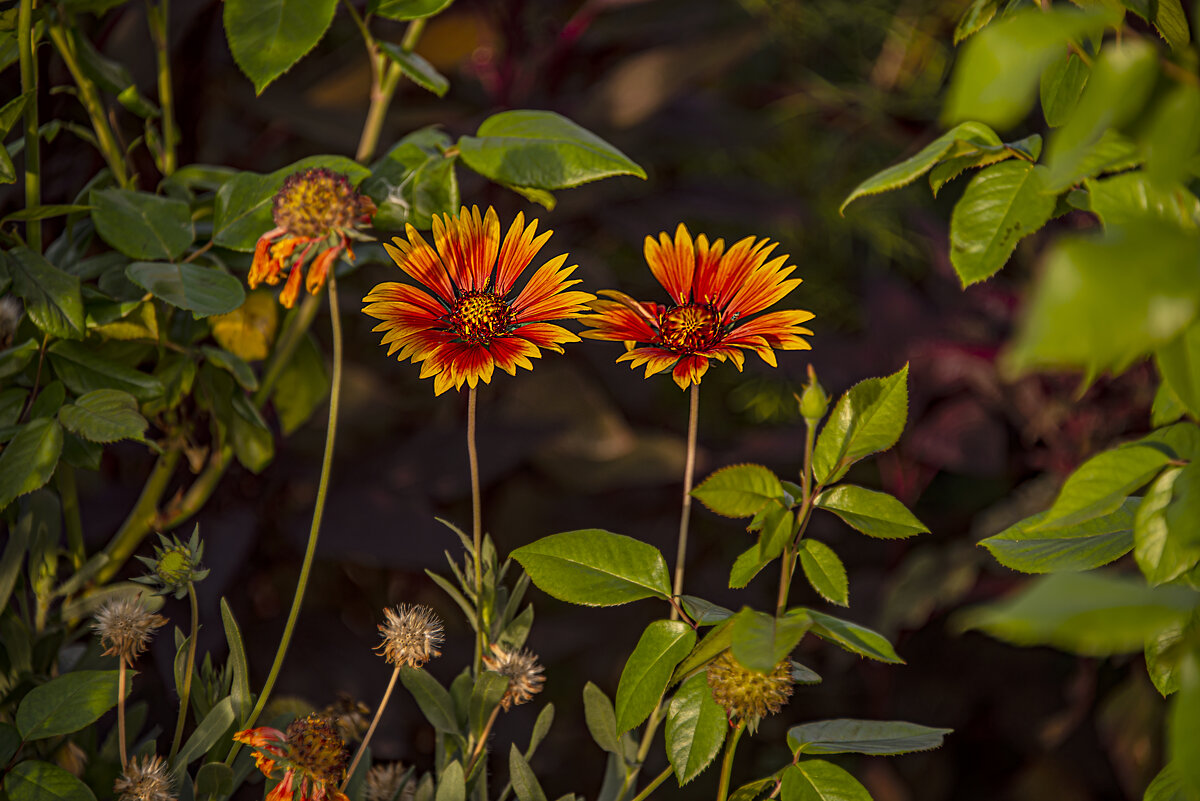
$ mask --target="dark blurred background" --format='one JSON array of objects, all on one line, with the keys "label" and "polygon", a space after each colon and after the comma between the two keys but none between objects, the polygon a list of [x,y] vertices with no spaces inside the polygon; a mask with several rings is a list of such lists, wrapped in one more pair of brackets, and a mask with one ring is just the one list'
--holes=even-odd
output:
[{"label": "dark blurred background", "polygon": [[[924,183],[836,211],[856,183],[936,136],[940,94],[954,57],[950,39],[964,0],[459,0],[429,24],[417,50],[453,81],[444,101],[405,83],[387,119],[379,153],[405,133],[435,123],[457,137],[502,108],[554,109],[598,133],[645,167],[650,179],[618,178],[563,192],[551,213],[460,168],[463,202],[496,206],[505,222],[521,209],[556,231],[543,255],[569,251],[588,289],[618,287],[647,301],[665,298],[641,258],[643,237],[685,222],[692,231],[732,241],[751,234],[778,240],[806,282],[782,303],[815,311],[813,351],[782,353],[774,371],[750,356],[744,373],[716,365],[702,381],[698,478],[725,464],[756,461],[791,479],[800,467],[804,430],[792,399],[810,362],[831,394],[911,362],[909,424],[899,447],[851,473],[852,481],[891,492],[909,504],[934,533],[905,541],[870,541],[830,517],[817,517],[809,531],[843,556],[850,574],[851,608],[835,613],[887,633],[908,665],[872,664],[809,637],[794,656],[825,677],[822,685],[797,688],[790,705],[739,748],[734,782],[756,780],[789,760],[784,733],[794,723],[833,717],[900,719],[956,729],[939,751],[896,758],[832,758],[860,778],[878,801],[1019,799],[1065,801],[1137,798],[1161,762],[1161,704],[1138,658],[1087,661],[1045,649],[1019,649],[952,627],[955,609],[1001,596],[1022,581],[974,543],[1046,505],[1067,470],[1123,433],[1147,428],[1153,376],[1140,368],[1077,397],[1078,377],[1003,378],[995,367],[1035,266],[1040,237],[1027,239],[1001,276],[963,292],[946,261],[947,223],[963,178],[933,202]],[[444,550],[459,557],[459,542],[435,517],[470,525],[464,394],[437,397],[415,367],[387,359],[358,300],[373,284],[399,276],[392,265],[371,262],[341,281],[348,345],[340,434],[318,560],[298,631],[276,692],[323,708],[343,692],[371,706],[379,701],[390,670],[372,651],[384,605],[429,603],[448,621],[445,655],[428,667],[445,684],[470,660],[471,632],[456,607],[423,573],[446,570]],[[647,380],[615,361],[621,346],[589,341],[514,378],[501,374],[479,396],[485,526],[504,553],[553,532],[597,526],[652,542],[674,559],[687,398],[666,375]],[[318,152],[353,156],[367,106],[369,74],[361,40],[343,8],[318,48],[257,98],[228,55],[217,0],[176,0],[171,23],[183,164],[201,162],[265,172]],[[235,466],[199,518],[212,574],[202,585],[202,649],[224,658],[217,599],[227,596],[244,628],[256,687],[266,675],[293,592],[315,493],[324,428],[323,413],[279,445],[274,464],[257,477]],[[533,763],[551,799],[571,790],[595,798],[605,757],[586,734],[580,693],[588,680],[614,695],[623,662],[646,623],[667,613],[649,601],[613,609],[573,608],[531,589],[537,615],[528,645],[548,668],[542,701],[554,701],[557,721]],[[686,590],[719,603],[770,608],[775,572],[739,592],[725,589],[732,560],[752,542],[740,524],[695,510]],[[107,456],[99,476],[81,476],[86,527],[102,545],[126,514],[151,464],[148,455],[131,446]],[[130,3],[104,17],[93,33],[103,52],[129,63],[145,92],[155,85],[142,5]],[[401,690],[374,738],[375,757],[430,767],[433,735]],[[45,150],[46,202],[68,202],[101,162],[64,135]],[[505,714],[496,730],[494,754],[526,743],[539,702]],[[714,767],[686,788],[659,790],[669,797],[704,799],[715,794]],[[79,116],[74,99],[56,94],[42,116]],[[171,660],[170,637],[160,637],[154,653],[164,678]],[[827,606],[798,579],[792,602]],[[404,28],[381,19],[379,34],[398,42]],[[644,775],[655,776],[666,760],[658,746]],[[51,60],[51,84],[70,82],[59,61]],[[165,612],[182,626],[187,610],[172,600]],[[320,317],[314,330],[328,344],[327,323]]]}]

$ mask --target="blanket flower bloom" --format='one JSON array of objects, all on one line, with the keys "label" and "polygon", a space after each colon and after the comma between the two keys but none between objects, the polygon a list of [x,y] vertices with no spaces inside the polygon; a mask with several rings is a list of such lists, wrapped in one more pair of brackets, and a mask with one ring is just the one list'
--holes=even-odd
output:
[{"label": "blanket flower bloom", "polygon": [[336,725],[320,715],[311,714],[290,723],[285,732],[269,727],[260,727],[237,732],[234,739],[253,748],[256,765],[265,776],[270,777],[281,768],[283,772],[276,787],[267,794],[266,801],[348,801],[348,797],[337,788],[345,776],[349,755]]},{"label": "blanket flower bloom", "polygon": [[800,278],[787,278],[796,268],[786,265],[787,255],[768,260],[777,243],[745,237],[726,250],[723,238],[711,243],[703,233],[694,240],[682,223],[678,226],[673,240],[663,231],[657,240],[647,235],[644,248],[645,258],[653,274],[670,296],[672,304],[643,303],[617,291],[601,291],[612,300],[599,300],[590,305],[598,313],[582,319],[591,329],[581,334],[587,338],[625,342],[627,350],[617,361],[629,361],[634,369],[645,364],[645,377],[671,369],[674,380],[683,389],[701,380],[711,359],[729,360],[741,371],[747,349],[757,353],[768,365],[777,366],[774,350],[811,350],[811,345],[800,336],[814,333],[799,325],[815,317],[809,310],[780,310],[750,318],[781,300],[801,283]]},{"label": "blanket flower bloom", "polygon": [[398,266],[424,288],[397,282],[379,283],[364,299],[365,313],[382,321],[372,330],[385,332],[381,344],[388,345],[388,355],[422,364],[420,378],[433,377],[435,393],[440,395],[452,387],[460,390],[465,381],[473,390],[479,382],[489,383],[496,366],[514,376],[518,367],[532,369],[531,359],[540,357],[542,348],[561,353],[565,343],[580,341],[577,335],[550,321],[574,319],[586,313],[592,294],[567,289],[580,281],[568,279],[577,267],[563,267],[567,254],[557,255],[539,267],[518,293],[514,284],[553,232],[536,235],[538,221],[534,218],[527,227],[520,212],[501,242],[499,218],[491,206],[483,216],[478,207],[462,208],[458,215],[433,216],[433,247],[410,225],[406,226],[407,241],[398,237],[384,246]]},{"label": "blanket flower bloom", "polygon": [[376,210],[372,200],[356,191],[347,176],[325,168],[313,168],[296,172],[288,177],[274,198],[273,215],[276,227],[262,235],[257,242],[248,280],[251,290],[264,282],[271,285],[279,283],[284,270],[291,266],[279,301],[287,308],[293,307],[299,294],[304,267],[314,249],[318,251],[308,270],[305,286],[310,294],[316,294],[325,283],[330,267],[344,250],[351,261],[355,256],[350,246],[350,238],[365,238],[355,229],[369,223]]}]

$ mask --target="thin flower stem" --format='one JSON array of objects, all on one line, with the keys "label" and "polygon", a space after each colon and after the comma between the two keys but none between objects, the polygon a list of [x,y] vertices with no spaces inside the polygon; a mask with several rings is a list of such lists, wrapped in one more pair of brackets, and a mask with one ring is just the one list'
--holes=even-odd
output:
[{"label": "thin flower stem", "polygon": [[[681,514],[674,579],[673,595],[677,597],[682,594],[691,506],[691,495],[695,466],[699,403],[699,382],[691,384],[689,404],[689,416],[687,444]],[[671,621],[679,619],[679,609],[673,608],[670,617]]]},{"label": "thin flower stem", "polygon": [[[370,160],[376,151],[387,111],[397,90],[402,74],[401,69],[382,52],[376,52],[374,40],[364,22],[356,18],[372,57],[372,84],[370,94],[370,104],[356,154],[356,160],[364,163]],[[413,51],[425,27],[426,19],[420,18],[411,21],[401,42],[401,48],[408,53]]]},{"label": "thin flower stem", "polygon": [[191,622],[189,644],[184,676],[184,681],[180,696],[180,704],[178,716],[168,762],[173,762],[182,744],[182,738],[189,702],[197,647],[198,625],[198,602],[193,581],[188,581],[188,593],[190,602]]},{"label": "thin flower stem", "polygon": [[726,742],[725,754],[722,762],[717,801],[726,801],[728,794],[732,765],[737,746],[745,727],[745,721],[740,721]]},{"label": "thin flower stem", "polygon": [[[33,0],[21,0],[18,15],[18,51],[20,66],[21,91],[28,96],[23,112],[25,136],[24,165],[25,208],[32,208],[41,204],[40,168],[40,148],[38,114],[38,73],[33,40]],[[42,250],[42,229],[40,220],[28,220],[26,224],[26,241],[33,251],[40,254]]]},{"label": "thin flower stem", "polygon": [[397,665],[390,679],[382,699],[371,723],[346,773],[343,781],[339,788],[339,792],[344,792],[358,764],[366,750],[384,710],[389,701],[400,672],[400,666]]},{"label": "thin flower stem", "polygon": [[477,403],[477,391],[475,387],[470,387],[468,397],[467,426],[467,438],[472,497],[472,523],[474,579],[476,598],[476,626],[477,632],[474,657],[474,671],[477,676],[480,670],[485,633],[483,624],[482,607],[483,590],[482,585],[482,567],[481,556],[482,522],[481,497],[478,458],[476,441],[477,423],[476,413]]},{"label": "thin flower stem", "polygon": [[158,87],[163,141],[163,152],[161,168],[164,177],[171,175],[176,170],[176,148],[179,137],[174,118],[174,105],[169,52],[169,0],[160,0],[157,4],[152,0],[147,0],[147,19],[156,51]]},{"label": "thin flower stem", "polygon": [[[328,296],[331,323],[333,364],[328,424],[321,470],[307,545],[291,607],[275,657],[262,690],[245,726],[251,729],[265,707],[279,674],[293,634],[312,568],[328,489],[336,437],[341,388],[343,353],[341,325],[337,293],[336,278],[331,271],[328,281]],[[236,744],[225,761],[231,766],[238,749]]]},{"label": "thin flower stem", "polygon": [[802,475],[802,492],[801,507],[798,513],[799,525],[796,538],[786,545],[781,561],[781,576],[777,599],[776,616],[782,616],[786,610],[791,581],[794,573],[798,544],[803,537],[812,512],[812,500],[820,490],[821,486],[813,487],[812,459],[817,421],[806,419],[806,433]]},{"label": "thin flower stem", "polygon": [[128,761],[126,739],[125,703],[126,699],[126,662],[123,657],[119,657],[119,673],[117,710],[118,722],[118,747],[122,770],[126,768]]},{"label": "thin flower stem", "polygon": [[661,773],[636,796],[631,801],[643,801],[669,777],[673,770],[670,765]]},{"label": "thin flower stem", "polygon": [[464,771],[464,776],[470,776],[474,767],[484,750],[488,736],[501,710],[499,703],[493,710],[483,730]]}]

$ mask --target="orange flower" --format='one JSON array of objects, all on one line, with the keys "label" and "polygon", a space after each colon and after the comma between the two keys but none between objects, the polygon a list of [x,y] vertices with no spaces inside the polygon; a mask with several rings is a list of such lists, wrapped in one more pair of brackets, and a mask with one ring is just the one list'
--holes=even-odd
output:
[{"label": "orange flower", "polygon": [[311,714],[307,717],[294,720],[284,732],[266,726],[237,732],[234,739],[253,748],[256,765],[265,776],[270,777],[280,768],[284,771],[277,785],[266,797],[266,801],[350,801],[337,787],[344,778],[349,756],[335,724],[319,715]]},{"label": "orange flower", "polygon": [[[293,307],[299,294],[304,265],[314,249],[319,250],[309,269],[305,284],[309,294],[315,294],[324,285],[331,265],[344,250],[350,260],[354,259],[349,238],[364,238],[355,228],[369,223],[376,210],[373,200],[356,192],[346,176],[324,168],[313,168],[294,173],[287,178],[274,199],[273,216],[277,227],[262,235],[257,242],[248,280],[251,290],[264,282],[271,285],[279,283],[283,271],[290,265],[290,271],[279,300],[286,308]],[[300,245],[304,246],[297,257],[294,253]]]},{"label": "orange flower", "polygon": [[683,390],[702,379],[710,359],[729,360],[741,371],[747,349],[756,352],[768,365],[777,366],[774,350],[809,350],[812,346],[800,336],[813,333],[799,325],[815,317],[805,310],[782,310],[747,319],[779,301],[801,283],[801,278],[787,278],[796,267],[786,265],[787,255],[767,261],[776,244],[747,236],[726,251],[723,238],[710,243],[704,234],[693,240],[683,223],[678,226],[673,241],[664,231],[657,241],[647,235],[644,250],[649,268],[674,301],[669,305],[638,302],[621,292],[601,291],[616,300],[598,300],[590,305],[598,313],[582,319],[593,329],[581,333],[582,337],[625,342],[627,350],[617,361],[629,361],[634,369],[645,364],[647,377],[671,368],[674,380]]},{"label": "orange flower", "polygon": [[393,282],[378,284],[365,298],[365,313],[382,321],[372,330],[385,332],[381,344],[389,345],[388,354],[422,364],[420,378],[434,377],[435,393],[489,382],[496,366],[515,376],[517,366],[532,369],[531,359],[541,357],[540,347],[562,353],[564,343],[580,341],[578,336],[550,321],[579,318],[594,295],[566,289],[580,282],[568,279],[577,267],[563,267],[567,255],[556,256],[539,267],[520,292],[513,291],[516,281],[551,235],[550,230],[536,237],[537,219],[525,226],[523,213],[519,213],[501,243],[499,218],[492,207],[482,217],[478,207],[462,208],[458,216],[433,216],[434,250],[411,225],[406,226],[408,241],[398,238],[385,248],[400,268],[424,288]]}]

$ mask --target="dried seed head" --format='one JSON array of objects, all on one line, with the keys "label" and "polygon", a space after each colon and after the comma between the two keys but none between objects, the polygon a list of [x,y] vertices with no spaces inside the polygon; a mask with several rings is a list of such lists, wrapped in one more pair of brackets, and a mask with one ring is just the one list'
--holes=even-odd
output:
[{"label": "dried seed head", "polygon": [[139,597],[126,597],[108,601],[95,614],[93,626],[106,648],[103,655],[116,655],[130,667],[137,657],[146,650],[154,630],[166,624],[167,620],[162,616],[149,612],[142,603]]},{"label": "dried seed head", "polygon": [[317,781],[335,787],[343,780],[350,755],[335,723],[317,714],[311,714],[306,717],[295,719],[286,729],[285,736],[289,750],[289,757],[296,767]]},{"label": "dried seed head", "polygon": [[164,761],[159,755],[131,759],[120,777],[115,781],[113,789],[120,801],[177,801],[171,791],[171,780]]},{"label": "dried seed head", "polygon": [[320,238],[334,232],[353,228],[362,217],[372,215],[376,209],[371,199],[358,193],[346,176],[325,168],[315,168],[300,171],[289,175],[274,198],[273,215],[276,225],[295,237]]},{"label": "dried seed head", "polygon": [[778,663],[772,671],[764,674],[746,668],[739,663],[730,650],[726,650],[707,666],[706,675],[714,700],[725,709],[732,724],[735,719],[745,721],[752,732],[763,716],[778,712],[787,701],[792,691],[791,661],[786,657]]},{"label": "dried seed head", "polygon": [[333,704],[328,705],[322,712],[323,716],[331,720],[337,725],[342,736],[345,741],[360,741],[363,734],[368,728],[372,711],[370,707],[347,694],[339,691],[337,701]]},{"label": "dried seed head", "polygon": [[440,656],[438,648],[443,640],[443,625],[433,610],[426,606],[401,604],[394,610],[384,609],[386,622],[378,626],[383,639],[377,650],[390,663],[398,667],[404,665],[419,668],[432,658]]},{"label": "dried seed head", "polygon": [[367,774],[365,788],[365,801],[386,801],[401,800],[412,796],[415,792],[416,783],[411,779],[405,781],[402,788],[400,783],[407,769],[399,762],[374,765]]},{"label": "dried seed head", "polygon": [[483,662],[488,669],[510,678],[509,685],[500,703],[502,708],[506,711],[512,707],[529,701],[533,695],[541,691],[544,678],[541,674],[543,669],[538,663],[535,655],[525,650],[510,651],[497,644],[491,644],[492,656],[483,656]]}]

